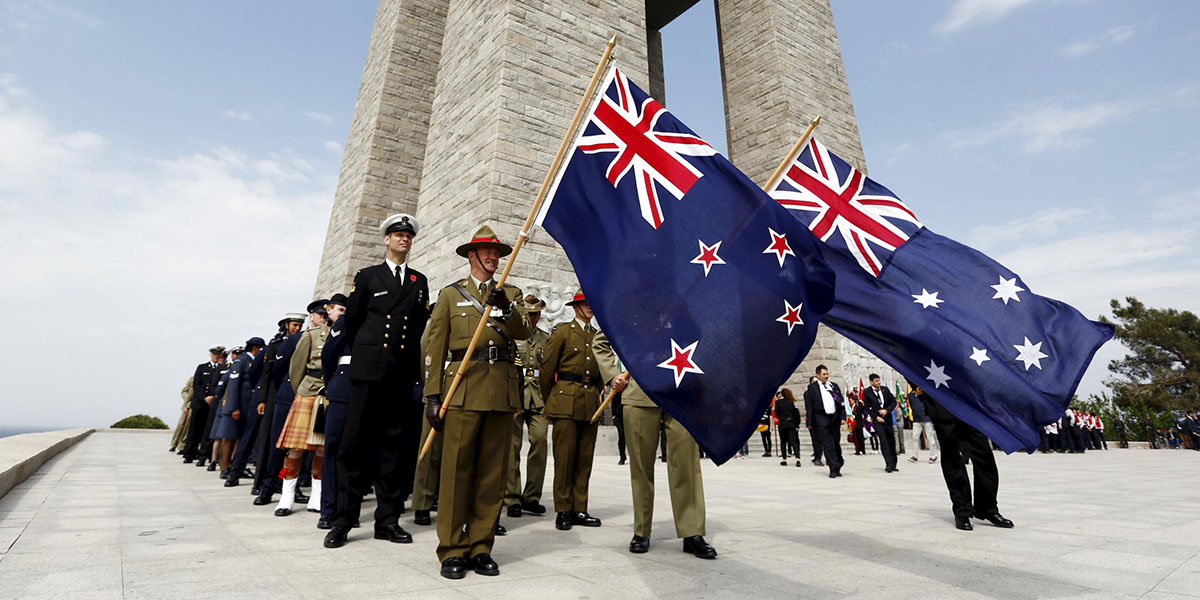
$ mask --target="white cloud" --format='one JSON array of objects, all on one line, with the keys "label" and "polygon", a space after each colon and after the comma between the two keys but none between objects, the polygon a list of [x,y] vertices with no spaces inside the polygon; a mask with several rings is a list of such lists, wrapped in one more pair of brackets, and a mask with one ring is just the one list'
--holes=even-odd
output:
[{"label": "white cloud", "polygon": [[319,122],[327,125],[332,123],[332,118],[327,114],[319,112],[312,111],[304,113],[305,117],[311,120]]},{"label": "white cloud", "polygon": [[[60,130],[33,107],[0,88],[0,255],[0,303],[11,308],[5,337],[22,342],[0,346],[0,362],[25,365],[22,378],[11,383],[10,395],[45,399],[22,410],[26,424],[103,426],[132,413],[148,412],[174,422],[179,400],[171,399],[211,344],[232,345],[254,335],[269,337],[280,314],[301,307],[310,299],[337,174],[312,170],[326,161],[280,155],[256,156],[222,145],[179,156],[138,156],[136,149],[118,148],[97,132]],[[79,378],[62,377],[61,365],[94,364],[101,355],[117,361],[134,376],[134,384],[97,390],[83,389]],[[54,361],[29,361],[28,356],[54,356]]]},{"label": "white cloud", "polygon": [[934,30],[943,33],[951,33],[959,31],[970,26],[997,20],[1014,10],[1032,2],[1034,0],[957,0],[951,7],[947,15],[938,23],[934,26]]},{"label": "white cloud", "polygon": [[1084,56],[1104,47],[1119,44],[1133,38],[1135,34],[1134,26],[1118,26],[1110,29],[1096,39],[1068,44],[1062,48],[1061,53],[1065,56],[1072,58]]},{"label": "white cloud", "polygon": [[1125,116],[1135,110],[1132,105],[1113,102],[1099,102],[1080,107],[1068,108],[1057,105],[1047,105],[1029,108],[1016,115],[994,124],[963,132],[953,132],[947,135],[952,148],[979,146],[997,142],[1015,141],[1020,143],[1022,150],[1033,155],[1048,151],[1067,151],[1084,147],[1092,141],[1086,134],[1090,131]]},{"label": "white cloud", "polygon": [[32,34],[40,33],[47,24],[59,22],[73,23],[89,28],[102,27],[105,21],[95,16],[76,9],[61,6],[56,2],[45,0],[38,1],[22,0],[0,0],[0,14],[5,15],[0,20],[0,32],[10,29]]},{"label": "white cloud", "polygon": [[323,143],[323,147],[329,151],[335,154],[340,156],[343,151],[342,145],[336,141],[330,140],[325,140]]},{"label": "white cloud", "polygon": [[231,109],[224,109],[221,114],[225,117],[233,120],[246,121],[254,121],[254,115],[248,112],[238,111]]},{"label": "white cloud", "polygon": [[1030,236],[1043,237],[1059,233],[1064,225],[1077,225],[1082,223],[1084,218],[1095,215],[1093,210],[1083,208],[1055,207],[1046,209],[1027,217],[1018,218],[1003,224],[978,226],[973,230],[971,246],[983,249],[992,247],[1000,243],[1026,239]]}]

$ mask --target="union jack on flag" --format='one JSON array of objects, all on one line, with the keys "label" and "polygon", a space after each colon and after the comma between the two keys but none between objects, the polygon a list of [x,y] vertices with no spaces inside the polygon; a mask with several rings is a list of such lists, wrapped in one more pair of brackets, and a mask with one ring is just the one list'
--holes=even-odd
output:
[{"label": "union jack on flag", "polygon": [[629,80],[619,69],[615,69],[578,143],[578,149],[587,154],[614,153],[606,172],[607,180],[616,188],[626,175],[633,173],[643,219],[657,230],[663,223],[663,212],[655,182],[677,199],[681,199],[704,174],[681,156],[713,156],[717,151],[698,136],[658,129],[659,118],[668,113],[660,103],[647,95],[638,103],[631,92]]},{"label": "union jack on flag", "polygon": [[893,252],[908,240],[922,225],[913,212],[892,192],[830,152],[816,138],[811,138],[777,184],[766,192],[801,219],[822,242],[850,252],[862,268],[877,277]]}]

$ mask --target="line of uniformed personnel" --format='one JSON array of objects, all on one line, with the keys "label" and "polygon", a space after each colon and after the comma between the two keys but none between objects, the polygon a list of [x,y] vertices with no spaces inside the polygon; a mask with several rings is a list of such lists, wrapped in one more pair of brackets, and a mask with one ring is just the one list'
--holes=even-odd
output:
[{"label": "line of uniformed personnel", "polygon": [[[592,323],[592,311],[581,291],[569,303],[576,317],[548,334],[536,326],[546,303],[512,285],[497,286],[494,277],[501,260],[513,251],[486,225],[456,250],[467,262],[468,275],[443,288],[432,303],[426,278],[406,263],[419,227],[413,216],[397,213],[381,224],[386,260],[357,272],[351,294],[309,305],[309,328],[300,331],[294,314],[279,322],[280,331],[268,345],[255,337],[246,344],[252,350],[234,371],[238,380],[232,408],[220,423],[226,485],[236,485],[249,461],[255,462],[255,505],[269,504],[274,493],[284,492],[274,514],[288,516],[295,502],[309,501],[308,511],[322,513],[317,527],[328,530],[323,543],[328,549],[343,546],[358,523],[363,497],[375,492],[374,538],[408,544],[413,538],[398,522],[411,493],[415,525],[432,525],[435,510],[441,576],[458,580],[470,570],[482,575],[500,574],[492,553],[496,536],[506,533],[498,520],[506,505],[508,517],[546,514],[541,500],[550,435],[554,459],[553,498],[556,528],[599,527],[602,521],[589,513],[589,486],[598,428],[592,421],[606,386],[623,395],[635,518],[630,552],[643,553],[649,550],[654,488],[654,457],[660,425],[666,424],[668,451],[668,475],[677,533],[685,551],[706,559],[717,555],[705,539],[705,513],[698,447],[686,430],[653,403],[620,366],[620,361],[605,337]],[[200,364],[185,390],[189,438],[171,441],[196,458],[209,404],[224,405],[232,387],[218,388],[224,368],[215,352],[211,362]],[[417,463],[418,449],[432,429],[438,432],[430,455]],[[523,486],[519,459],[526,430],[530,444]],[[487,321],[472,355],[466,353],[481,317]],[[302,474],[312,478],[312,499],[304,498],[299,485]],[[461,371],[461,379],[442,416],[443,397]]]}]

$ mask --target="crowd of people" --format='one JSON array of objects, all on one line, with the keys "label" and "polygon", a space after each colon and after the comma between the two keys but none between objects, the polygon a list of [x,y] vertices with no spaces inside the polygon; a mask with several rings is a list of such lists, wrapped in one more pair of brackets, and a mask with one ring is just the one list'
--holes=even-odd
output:
[{"label": "crowd of people", "polygon": [[[548,454],[554,453],[552,493],[556,530],[602,526],[601,520],[589,513],[589,486],[598,427],[594,417],[606,388],[622,396],[622,434],[628,447],[635,519],[629,552],[649,552],[654,498],[654,463],[660,430],[665,432],[672,507],[683,551],[706,560],[718,555],[705,538],[705,508],[698,447],[688,432],[650,400],[629,374],[618,369],[619,359],[602,332],[595,327],[586,297],[579,291],[569,304],[576,317],[546,332],[537,327],[545,302],[510,285],[498,286],[494,278],[500,259],[513,251],[485,225],[457,249],[469,273],[431,297],[425,276],[408,266],[408,256],[419,229],[415,217],[397,213],[380,225],[387,259],[357,272],[350,292],[311,302],[304,313],[286,313],[269,341],[254,336],[235,349],[214,345],[183,388],[184,407],[170,447],[188,463],[217,473],[229,489],[249,482],[254,506],[273,506],[276,518],[302,511],[316,513],[326,549],[344,546],[359,523],[363,498],[374,494],[373,538],[395,543],[413,542],[399,520],[411,508],[414,526],[436,526],[441,576],[457,580],[469,572],[498,576],[500,567],[490,555],[496,536],[507,533],[499,518],[546,515],[542,499]],[[522,485],[521,459],[526,430],[529,446]]]}]

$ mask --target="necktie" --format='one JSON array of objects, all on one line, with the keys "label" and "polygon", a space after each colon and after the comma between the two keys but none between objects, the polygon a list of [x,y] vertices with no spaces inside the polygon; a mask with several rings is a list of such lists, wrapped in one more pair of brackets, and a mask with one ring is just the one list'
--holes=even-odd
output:
[{"label": "necktie", "polygon": [[402,284],[403,283],[401,266],[397,265],[395,268],[395,276],[398,282]]},{"label": "necktie", "polygon": [[487,287],[488,287],[487,283],[483,283],[481,282],[479,286],[479,290],[481,298],[482,297],[486,297],[487,293]]}]

